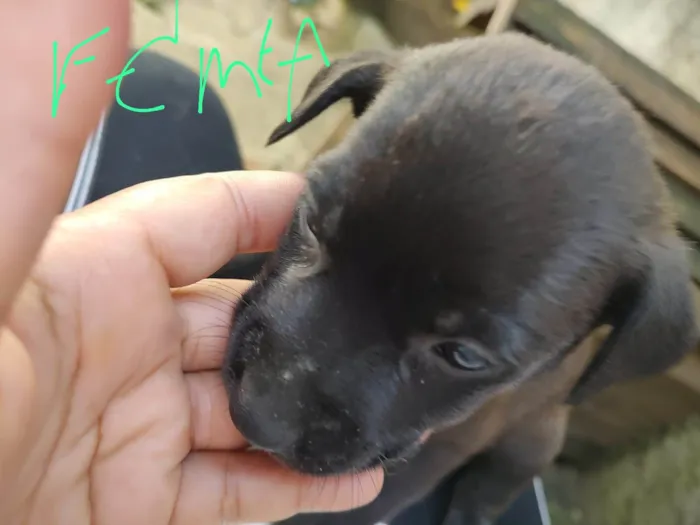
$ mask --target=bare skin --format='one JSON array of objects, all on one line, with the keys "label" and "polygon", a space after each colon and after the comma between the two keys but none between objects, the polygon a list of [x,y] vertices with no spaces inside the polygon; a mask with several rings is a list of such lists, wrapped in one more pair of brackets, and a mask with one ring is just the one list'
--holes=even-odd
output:
[{"label": "bare skin", "polygon": [[[4,2],[0,8],[0,47],[13,81],[1,84],[0,152],[4,167],[0,173],[0,422],[0,523],[86,525],[90,524],[177,525],[275,521],[300,512],[344,510],[371,501],[383,484],[379,471],[329,482],[297,476],[264,455],[244,451],[246,444],[229,419],[226,397],[217,371],[224,351],[226,327],[235,302],[248,283],[201,281],[237,253],[270,249],[285,225],[303,183],[297,175],[273,173],[230,173],[159,181],[131,189],[69,215],[57,217],[65,202],[83,144],[114,93],[103,81],[119,72],[127,53],[128,1],[65,0],[59,3],[41,0],[30,2]],[[71,46],[108,26],[111,33],[94,41],[81,57],[95,54],[94,62],[69,68],[57,117],[51,119],[52,41],[59,41],[59,64]]]}]

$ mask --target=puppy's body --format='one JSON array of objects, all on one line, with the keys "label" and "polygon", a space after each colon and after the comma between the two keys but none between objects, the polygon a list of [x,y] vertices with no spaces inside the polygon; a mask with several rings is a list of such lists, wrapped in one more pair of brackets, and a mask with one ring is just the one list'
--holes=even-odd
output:
[{"label": "puppy's body", "polygon": [[[342,145],[315,161],[293,221],[274,256],[237,311],[225,371],[234,422],[253,443],[267,449],[295,469],[318,475],[346,472],[411,457],[387,482],[377,501],[352,513],[314,518],[318,523],[368,525],[387,520],[469,459],[471,473],[462,479],[448,523],[486,523],[495,518],[522,486],[558,453],[566,426],[567,403],[576,402],[616,382],[658,372],[676,362],[697,340],[684,247],[673,228],[666,189],[656,174],[639,119],[627,102],[594,69],[520,35],[480,38],[390,54],[359,53],[318,73],[290,122],[275,130],[273,141],[288,135],[338,99],[350,96],[358,122]],[[592,362],[582,339],[603,323],[615,329]],[[426,444],[421,441],[427,430],[433,434]]]}]

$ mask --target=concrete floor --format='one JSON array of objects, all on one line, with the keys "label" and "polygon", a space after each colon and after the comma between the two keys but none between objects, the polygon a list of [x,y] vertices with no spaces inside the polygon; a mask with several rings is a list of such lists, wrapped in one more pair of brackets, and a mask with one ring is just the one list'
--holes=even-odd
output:
[{"label": "concrete floor", "polygon": [[[179,43],[159,42],[150,48],[176,59],[196,71],[200,70],[200,48],[204,53],[205,65],[212,50],[219,49],[224,71],[234,60],[241,60],[255,72],[268,20],[273,20],[266,44],[273,50],[265,56],[262,69],[265,76],[274,83],[270,86],[259,80],[261,98],[257,95],[254,83],[243,68],[237,67],[232,73],[226,87],[220,88],[216,60],[212,63],[207,86],[219,92],[234,123],[247,169],[302,171],[349,112],[349,103],[341,102],[301,130],[274,146],[266,149],[265,144],[271,131],[286,118],[290,83],[293,106],[299,101],[311,77],[325,64],[307,26],[298,49],[297,56],[312,53],[312,59],[296,64],[292,83],[289,67],[279,67],[278,62],[292,59],[301,16],[288,22],[288,6],[285,0],[179,0]],[[319,29],[319,38],[329,59],[346,55],[354,50],[366,48],[383,49],[392,46],[389,40],[375,20],[350,13],[340,18],[343,22],[337,27],[323,29],[323,21],[338,14],[334,12],[312,13],[312,18]],[[157,36],[174,34],[176,10],[174,0],[159,1],[159,10],[152,10],[136,0],[133,5],[132,40],[134,46],[141,46]],[[334,11],[341,11],[344,5],[342,0],[328,0]]]}]

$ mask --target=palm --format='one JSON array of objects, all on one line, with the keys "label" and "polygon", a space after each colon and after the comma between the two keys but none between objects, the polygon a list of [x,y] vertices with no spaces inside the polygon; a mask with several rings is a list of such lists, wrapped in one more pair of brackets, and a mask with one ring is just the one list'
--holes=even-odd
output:
[{"label": "palm", "polygon": [[[15,490],[22,489],[16,501],[33,494],[39,511],[28,517],[32,523],[47,523],[60,502],[72,501],[70,519],[65,523],[137,523],[166,524],[170,520],[180,481],[180,465],[190,450],[190,402],[182,368],[181,346],[184,328],[172,300],[166,277],[148,249],[126,235],[98,254],[103,263],[95,272],[95,261],[75,253],[59,265],[39,265],[18,304],[11,328],[20,338],[32,324],[33,338],[21,341],[33,364],[40,410],[37,414],[39,421],[48,410],[52,415],[48,426],[31,425],[25,444],[34,461],[24,467],[24,482],[16,485]],[[72,366],[58,366],[69,353]],[[61,241],[61,235],[55,236],[47,251]],[[45,320],[41,331],[37,330],[36,319]],[[60,317],[60,324],[56,330],[54,321]]]}]

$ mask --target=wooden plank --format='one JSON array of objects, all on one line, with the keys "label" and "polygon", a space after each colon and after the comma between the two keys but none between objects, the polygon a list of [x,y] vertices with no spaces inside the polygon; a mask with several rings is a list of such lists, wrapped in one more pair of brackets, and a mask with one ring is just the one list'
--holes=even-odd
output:
[{"label": "wooden plank", "polygon": [[590,443],[597,446],[608,447],[624,441],[628,434],[616,414],[608,414],[604,406],[601,410],[597,405],[588,405],[577,407],[572,413],[567,432],[567,439],[573,439]]},{"label": "wooden plank", "polygon": [[698,192],[698,203],[700,206],[700,150],[694,148],[674,137],[658,123],[647,121],[649,125],[649,130],[653,146],[653,153],[658,162],[667,170]]},{"label": "wooden plank", "polygon": [[577,408],[573,411],[567,438],[582,442],[586,442],[597,446],[608,447],[626,444],[638,438],[683,421],[700,410],[700,397],[696,391],[668,376],[656,376],[651,378],[614,386]]},{"label": "wooden plank", "polygon": [[673,198],[675,210],[682,227],[688,235],[695,239],[700,239],[700,200],[697,192],[689,185],[679,178],[665,170],[661,165],[661,171]]},{"label": "wooden plank", "polygon": [[697,241],[692,239],[688,239],[687,236],[684,236],[686,241],[689,242],[692,249],[690,250],[688,255],[693,279],[696,283],[700,283],[700,251],[698,250]]},{"label": "wooden plank", "polygon": [[681,384],[695,392],[700,396],[700,356],[693,354],[687,358],[680,364],[668,371],[666,375]]},{"label": "wooden plank", "polygon": [[700,103],[667,79],[621,47],[611,39],[556,0],[521,0],[514,16],[516,23],[524,26],[537,37],[579,57],[595,66],[631,98],[647,111],[700,147]]},{"label": "wooden plank", "polygon": [[[646,114],[655,157],[669,186],[683,229],[692,237],[700,240],[700,149],[694,146],[700,146],[700,104],[664,77],[618,45],[600,31],[555,0],[521,0],[515,17],[516,21],[532,31],[536,36],[597,66],[612,81],[619,85],[622,91]],[[695,278],[700,280],[700,253],[693,252],[691,256]],[[686,135],[687,140],[677,136],[677,132]]]}]

